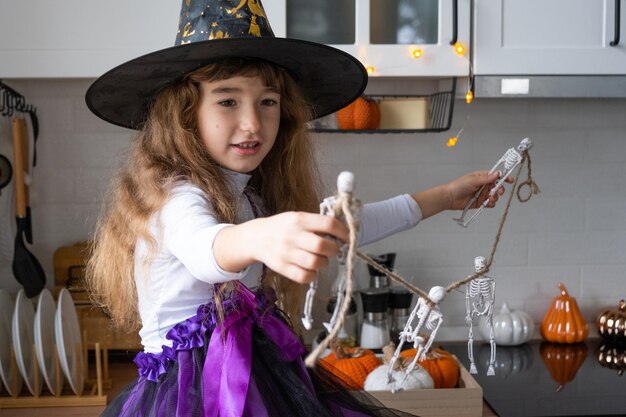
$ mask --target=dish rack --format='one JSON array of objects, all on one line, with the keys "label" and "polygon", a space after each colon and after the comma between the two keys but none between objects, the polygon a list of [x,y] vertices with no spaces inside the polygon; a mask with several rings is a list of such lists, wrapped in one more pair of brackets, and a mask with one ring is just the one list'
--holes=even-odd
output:
[{"label": "dish rack", "polygon": [[80,241],[73,244],[57,248],[53,257],[55,281],[55,296],[59,293],[61,289],[66,288],[71,294],[76,306],[81,328],[87,331],[87,345],[93,348],[96,342],[107,341],[107,350],[139,351],[142,347],[138,334],[115,329],[111,324],[110,318],[99,308],[92,303],[84,286],[85,255],[88,250],[88,242]]},{"label": "dish rack", "polygon": [[[4,391],[0,397],[0,409],[26,408],[63,407],[106,406],[108,397],[104,394],[104,388],[111,388],[112,382],[108,376],[107,348],[102,349],[100,343],[96,343],[94,348],[95,354],[95,379],[88,378],[88,373],[87,338],[86,332],[83,332],[83,345],[76,344],[75,348],[79,351],[83,348],[82,355],[84,363],[82,367],[77,367],[76,372],[83,372],[86,389],[79,395],[74,394],[69,387],[64,385],[61,381],[62,375],[58,354],[54,355],[55,378],[56,394],[52,394],[46,386],[46,384],[42,384],[42,394],[32,395],[24,385],[21,392],[17,393],[17,378],[18,370],[14,348],[11,344],[11,363],[9,372],[11,373],[13,382],[12,395]],[[39,386],[40,371],[35,352],[35,344],[32,348],[33,355],[34,385]]]}]

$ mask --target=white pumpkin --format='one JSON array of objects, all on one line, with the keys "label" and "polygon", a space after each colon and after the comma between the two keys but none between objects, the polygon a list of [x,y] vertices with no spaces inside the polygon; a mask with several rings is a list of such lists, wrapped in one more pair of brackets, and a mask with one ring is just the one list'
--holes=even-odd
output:
[{"label": "white pumpkin", "polygon": [[434,381],[427,371],[417,363],[410,374],[409,373],[402,386],[398,386],[405,376],[404,370],[395,370],[391,373],[395,381],[388,385],[388,376],[389,364],[384,364],[370,372],[365,380],[364,387],[365,391],[379,391],[406,390],[429,389],[434,388]]},{"label": "white pumpkin", "polygon": [[[517,310],[511,311],[505,302],[499,313],[493,315],[493,328],[495,341],[497,345],[506,346],[517,346],[529,341],[533,334],[534,328],[534,323],[532,319],[526,312]],[[487,319],[483,317],[478,324],[478,328],[484,340],[489,341],[489,327]]]}]

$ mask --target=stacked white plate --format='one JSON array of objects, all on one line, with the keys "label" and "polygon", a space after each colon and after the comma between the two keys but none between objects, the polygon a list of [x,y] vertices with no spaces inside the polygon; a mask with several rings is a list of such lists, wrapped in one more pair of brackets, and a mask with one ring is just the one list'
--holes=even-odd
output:
[{"label": "stacked white plate", "polygon": [[[50,292],[46,289],[40,294],[35,315],[34,328],[35,349],[39,368],[50,391],[53,395],[57,395],[58,388],[56,384],[57,372],[57,368],[55,365],[56,354],[55,345],[55,321],[56,305]],[[60,382],[60,387],[62,387],[62,378],[59,374]]]},{"label": "stacked white plate", "polygon": [[12,330],[13,344],[17,366],[29,391],[34,395],[40,395],[42,387],[41,377],[35,378],[35,371],[33,350],[34,340],[34,331],[33,327],[35,312],[32,301],[27,298],[23,290],[20,290],[17,295],[14,310],[12,324]]},{"label": "stacked white plate", "polygon": [[76,395],[81,395],[84,387],[84,377],[82,340],[80,326],[74,302],[69,291],[64,288],[59,293],[57,310],[55,317],[55,336],[61,368],[70,385],[71,388]]},{"label": "stacked white plate", "polygon": [[[62,289],[59,294],[58,305],[56,307],[51,293],[45,288],[39,296],[36,313],[32,301],[27,298],[22,289],[18,292],[15,302],[5,290],[0,289],[0,376],[9,395],[19,395],[22,390],[22,383],[25,383],[29,391],[34,395],[41,394],[44,379],[52,395],[58,394],[57,379],[63,380],[61,376],[57,376],[56,355],[58,355],[59,365],[75,395],[81,395],[84,387],[84,375],[81,331],[75,306],[69,291]],[[15,360],[19,373],[12,372],[11,347],[15,354]],[[37,361],[39,372],[38,378],[35,378],[35,361]],[[33,355],[33,344],[36,348]]]},{"label": "stacked white plate", "polygon": [[21,392],[23,382],[20,372],[12,373],[12,347],[13,343],[12,328],[12,321],[14,312],[15,304],[13,300],[6,290],[0,289],[0,377],[9,395],[16,395]]}]

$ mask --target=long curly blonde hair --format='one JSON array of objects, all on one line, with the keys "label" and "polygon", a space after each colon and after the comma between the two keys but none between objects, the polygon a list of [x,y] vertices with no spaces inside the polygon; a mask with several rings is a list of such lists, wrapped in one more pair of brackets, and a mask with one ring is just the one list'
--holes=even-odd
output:
[{"label": "long curly blonde hair", "polygon": [[[306,121],[310,119],[310,108],[293,78],[283,69],[261,60],[230,59],[201,68],[188,75],[182,80],[164,89],[154,100],[147,120],[134,139],[127,162],[113,182],[94,234],[86,269],[87,284],[93,300],[107,311],[117,326],[128,329],[140,328],[137,291],[134,274],[136,244],[139,238],[147,242],[153,255],[157,250],[157,243],[149,231],[149,222],[154,213],[161,209],[168,197],[169,187],[173,182],[183,179],[201,188],[211,200],[216,216],[220,222],[234,223],[236,215],[234,200],[223,171],[203,146],[196,129],[199,98],[199,86],[201,82],[227,79],[236,76],[260,76],[265,83],[281,91],[281,114],[280,125],[275,144],[260,166],[252,172],[250,183],[260,195],[267,215],[288,211],[318,211],[321,186],[312,143],[306,129]],[[272,285],[277,293],[279,306],[292,317],[299,314],[303,296],[303,286],[270,271],[263,277],[264,285]],[[216,295],[225,289],[223,285]]]}]

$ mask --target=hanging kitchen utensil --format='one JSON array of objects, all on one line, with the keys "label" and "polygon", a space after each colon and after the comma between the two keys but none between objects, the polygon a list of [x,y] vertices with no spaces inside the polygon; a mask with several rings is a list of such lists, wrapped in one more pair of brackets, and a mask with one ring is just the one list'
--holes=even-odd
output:
[{"label": "hanging kitchen utensil", "polygon": [[25,207],[26,205],[25,223],[25,227],[24,229],[26,242],[33,245],[32,225],[32,221],[30,203],[30,171],[31,163],[30,165],[29,140],[29,132],[27,123],[25,119],[20,117],[15,117],[13,120],[14,125],[18,124],[20,128],[16,131],[21,132],[22,140],[21,139],[22,150],[22,165],[24,173]]},{"label": "hanging kitchen utensil", "polygon": [[24,149],[23,141],[27,139],[27,129],[23,119],[14,118],[12,125],[13,147],[14,153],[15,175],[16,215],[17,231],[15,241],[15,246],[14,257],[12,267],[14,276],[17,280],[24,288],[26,295],[31,298],[39,294],[45,286],[46,280],[45,273],[41,265],[34,255],[28,250],[24,242],[24,234],[27,227],[26,206],[26,193],[24,180],[25,176],[24,167],[24,157],[23,153]]},{"label": "hanging kitchen utensil", "polygon": [[4,188],[10,183],[12,176],[12,167],[10,161],[5,156],[0,154],[0,192]]},{"label": "hanging kitchen utensil", "polygon": [[22,132],[22,153],[24,173],[25,175],[24,179],[25,199],[26,212],[25,237],[28,244],[33,244],[32,226],[32,222],[30,202],[30,190],[31,174],[30,170],[31,166],[30,161],[28,127],[25,119],[21,118],[16,118],[17,122],[20,126],[19,131]]}]

